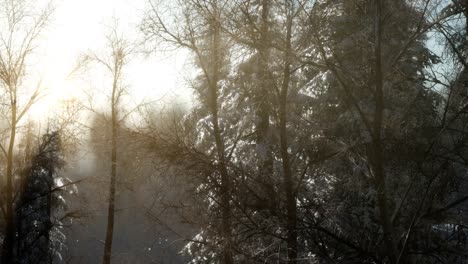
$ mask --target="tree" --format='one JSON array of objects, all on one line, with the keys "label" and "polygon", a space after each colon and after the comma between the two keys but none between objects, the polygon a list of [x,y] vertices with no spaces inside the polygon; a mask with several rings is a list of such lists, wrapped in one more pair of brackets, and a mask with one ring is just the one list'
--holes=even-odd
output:
[{"label": "tree", "polygon": [[288,151],[289,147],[288,140],[287,122],[288,110],[287,106],[288,102],[288,95],[291,78],[292,50],[291,41],[292,37],[293,15],[296,12],[294,6],[294,1],[288,1],[286,4],[286,31],[284,53],[284,70],[282,83],[279,97],[280,107],[279,111],[280,133],[280,149],[283,169],[284,187],[286,196],[287,212],[287,233],[288,255],[289,263],[296,263],[298,247],[297,246],[297,206],[295,188],[296,184],[295,175],[294,177],[291,170],[290,157]]},{"label": "tree", "polygon": [[[300,35],[304,34],[303,29],[298,23],[307,4],[303,1],[286,1],[282,2],[262,1],[239,1],[233,14],[242,14],[233,16],[234,29],[227,28],[237,45],[251,49],[243,54],[246,59],[237,66],[236,78],[232,85],[243,87],[234,92],[242,93],[244,89],[249,93],[244,97],[239,97],[237,104],[244,100],[252,104],[250,111],[256,113],[254,125],[256,136],[258,169],[250,168],[259,172],[259,177],[242,187],[250,189],[252,199],[267,201],[268,206],[248,206],[254,215],[264,210],[265,219],[277,219],[280,226],[284,227],[284,233],[278,238],[286,244],[286,261],[294,263],[299,259],[306,258],[302,249],[298,248],[299,241],[297,220],[300,214],[297,203],[302,191],[304,176],[311,173],[305,153],[304,136],[303,131],[307,130],[308,124],[302,121],[307,114],[301,104],[306,97],[298,85],[302,78],[297,69],[302,67],[296,57],[303,53],[303,48],[309,44],[301,43]],[[266,241],[264,247],[273,248],[272,244],[265,238],[280,233],[276,230],[271,232],[262,232],[258,239]],[[246,155],[240,151],[235,151],[235,157]],[[243,146],[240,142],[238,149],[245,150],[249,145]],[[265,250],[271,254],[278,255],[278,259],[282,259],[282,255]],[[258,224],[262,222],[272,225],[272,223],[261,219]],[[267,189],[265,196],[263,189]],[[281,191],[279,195],[274,191]],[[244,162],[241,166],[246,166]]]},{"label": "tree", "polygon": [[[246,263],[275,261],[293,263],[303,260],[323,262],[387,263],[449,261],[463,257],[463,246],[444,237],[458,235],[462,237],[462,221],[452,215],[441,216],[437,214],[449,212],[467,200],[458,187],[465,179],[465,122],[457,117],[457,126],[447,126],[450,114],[438,87],[430,85],[438,81],[432,70],[440,61],[427,44],[427,32],[444,24],[457,13],[464,12],[461,4],[442,9],[438,1],[313,1],[245,1],[225,3],[192,1],[176,11],[175,22],[185,21],[180,31],[167,22],[166,14],[153,5],[143,26],[146,35],[193,51],[199,75],[192,83],[198,97],[199,105],[179,123],[173,136],[157,135],[153,138],[160,158],[184,168],[186,173],[198,176],[197,198],[204,201],[209,213],[201,232],[187,244],[187,250],[198,263],[220,261],[218,242],[230,236],[231,249],[223,248],[223,253],[230,250],[233,261]],[[452,100],[451,107],[465,112],[463,100]],[[227,225],[224,216],[229,216],[230,235],[222,232]],[[444,226],[457,227],[452,231],[443,231]],[[223,47],[226,53],[219,53],[219,47]],[[226,189],[230,196],[224,199]]]},{"label": "tree", "polygon": [[[319,73],[316,78],[317,83],[323,85],[318,98],[327,104],[320,104],[323,118],[335,121],[321,123],[323,130],[321,137],[330,141],[329,148],[339,148],[341,153],[334,159],[335,165],[324,163],[325,172],[334,176],[337,182],[333,196],[339,203],[329,203],[326,207],[330,215],[320,219],[311,216],[310,225],[316,229],[316,235],[328,237],[333,246],[322,247],[323,257],[353,260],[352,251],[361,256],[357,259],[373,262],[380,260],[386,263],[429,261],[452,258],[446,249],[450,243],[437,228],[450,220],[429,218],[427,212],[447,201],[457,176],[452,171],[457,165],[450,160],[440,159],[438,139],[440,135],[438,108],[441,96],[425,82],[430,74],[426,69],[440,60],[425,45],[425,32],[448,17],[444,15],[436,17],[433,21],[429,20],[429,0],[412,5],[404,1],[360,1],[352,3],[341,1],[321,1],[312,9],[310,21],[313,43],[318,55],[318,60],[308,61]],[[315,241],[319,249],[323,242]],[[430,250],[435,240],[439,244]],[[328,250],[341,245],[337,250]],[[419,187],[424,193],[417,192]]]},{"label": "tree", "polygon": [[58,175],[58,171],[63,167],[64,163],[61,153],[60,137],[58,132],[51,132],[43,135],[37,150],[30,157],[32,158],[29,166],[24,169],[25,175],[19,202],[17,206],[15,219],[16,225],[15,258],[15,263],[50,263],[55,259],[61,259],[60,250],[64,241],[64,235],[61,231],[61,222],[66,218],[56,210],[64,210],[66,206],[61,191],[65,189],[65,181]]},{"label": "tree", "polygon": [[[187,170],[208,178],[201,181],[198,196],[209,197],[207,204],[208,210],[216,216],[228,201],[217,200],[224,192],[214,195],[224,184],[211,175],[217,171],[211,164],[221,164],[214,155],[219,146],[225,145],[225,163],[230,179],[230,212],[232,236],[232,249],[235,261],[248,263],[253,260],[261,262],[274,256],[281,260],[286,259],[296,263],[298,254],[297,243],[297,191],[302,185],[304,171],[308,171],[301,142],[307,135],[298,132],[297,137],[286,132],[291,128],[303,128],[305,122],[290,122],[289,118],[297,119],[295,110],[303,113],[300,106],[285,107],[301,95],[292,84],[296,82],[293,63],[292,35],[297,33],[293,28],[293,19],[298,19],[301,4],[284,6],[270,1],[239,1],[232,5],[220,4],[223,18],[219,29],[237,60],[227,61],[231,53],[226,52],[225,66],[219,67],[223,72],[216,103],[223,144],[217,144],[212,103],[209,82],[202,78],[208,79],[212,64],[206,62],[214,47],[204,43],[206,37],[212,37],[209,27],[210,8],[217,5],[212,3],[205,6],[194,1],[195,7],[183,12],[188,25],[186,29],[179,31],[173,29],[163,20],[163,16],[153,7],[143,27],[149,37],[155,36],[175,45],[189,48],[193,51],[202,74],[194,84],[200,104],[185,120],[194,119],[195,125],[190,122],[185,123],[188,130],[195,129],[192,133],[200,135],[194,140],[187,143],[185,138],[177,142],[182,146],[168,148],[184,152],[177,164],[188,162]],[[219,237],[217,231],[224,225],[211,221],[187,247],[195,262],[209,256],[216,256],[216,242],[224,237]],[[177,155],[170,150],[170,155],[158,147],[158,151],[172,159]],[[202,161],[207,168],[199,168]],[[255,15],[261,9],[261,18]],[[281,248],[281,253],[276,252],[277,246]],[[271,21],[275,15],[278,21]],[[199,21],[198,12],[203,17]],[[292,154],[288,153],[293,145]],[[206,261],[215,261],[213,257]],[[252,142],[257,146],[253,149]]]},{"label": "tree", "polygon": [[2,144],[1,149],[6,161],[6,174],[5,172],[6,183],[4,191],[4,209],[6,221],[5,232],[5,238],[3,243],[2,262],[7,263],[13,263],[13,259],[15,239],[15,229],[14,213],[15,203],[14,194],[16,188],[14,178],[14,173],[15,147],[17,130],[18,126],[30,108],[40,97],[42,88],[40,81],[25,100],[21,95],[23,90],[25,92],[29,90],[24,86],[27,73],[28,72],[26,67],[33,51],[38,37],[46,25],[53,9],[48,5],[37,12],[29,7],[36,6],[27,2],[11,0],[1,3],[2,23],[3,30],[0,33],[1,44],[0,45],[0,80],[5,91],[4,105],[5,120],[9,123],[8,131],[8,135],[5,143],[6,147]]},{"label": "tree", "polygon": [[221,229],[222,239],[221,243],[222,251],[221,261],[226,264],[233,264],[232,218],[231,197],[232,181],[227,163],[226,145],[221,126],[221,120],[219,114],[219,95],[222,89],[221,82],[225,76],[227,63],[226,58],[226,42],[222,32],[222,26],[223,16],[222,7],[228,4],[224,1],[213,0],[206,2],[192,1],[180,3],[184,14],[183,31],[171,31],[161,17],[155,5],[148,16],[147,24],[143,28],[150,37],[156,37],[174,44],[179,47],[187,48],[194,54],[196,63],[201,71],[198,84],[194,87],[198,94],[202,105],[200,112],[209,119],[210,127],[207,131],[214,141],[215,156],[213,162],[216,168],[211,185],[213,185],[215,194],[214,198],[218,204],[221,212]]},{"label": "tree", "polygon": [[117,31],[116,26],[111,29],[111,33],[107,37],[108,53],[103,57],[96,54],[92,54],[85,56],[84,60],[94,62],[103,67],[107,73],[111,75],[112,79],[112,83],[110,99],[110,108],[111,140],[110,144],[111,148],[110,155],[111,164],[108,203],[108,213],[106,235],[104,246],[103,263],[108,264],[111,262],[115,215],[115,206],[116,188],[117,174],[118,132],[122,122],[126,116],[120,113],[121,108],[120,104],[122,96],[125,91],[123,83],[123,70],[129,59],[130,55],[134,49],[133,45],[124,39]]}]

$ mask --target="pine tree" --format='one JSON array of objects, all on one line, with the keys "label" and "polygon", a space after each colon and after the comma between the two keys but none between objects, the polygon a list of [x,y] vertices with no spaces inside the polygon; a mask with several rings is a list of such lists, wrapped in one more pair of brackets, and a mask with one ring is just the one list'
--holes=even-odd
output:
[{"label": "pine tree", "polygon": [[61,225],[61,220],[56,217],[60,215],[58,211],[63,211],[66,207],[62,192],[63,186],[63,181],[59,175],[59,170],[64,166],[64,162],[61,152],[60,136],[58,132],[51,132],[43,135],[38,147],[30,157],[32,159],[24,170],[25,175],[19,202],[16,209],[15,221],[16,231],[16,238],[14,255],[15,263],[51,263],[56,259],[60,260],[65,237]]},{"label": "pine tree", "polygon": [[[446,202],[456,180],[453,173],[454,162],[440,159],[438,147],[439,115],[438,111],[441,98],[437,92],[426,85],[427,74],[426,67],[439,61],[425,44],[424,30],[426,22],[425,10],[404,1],[356,1],[352,3],[345,1],[320,1],[310,17],[312,38],[320,59],[313,62],[315,69],[322,67],[316,80],[320,113],[317,117],[323,130],[320,136],[329,142],[328,148],[339,150],[340,154],[324,165],[323,174],[333,176],[332,189],[325,204],[323,218],[310,218],[311,227],[316,229],[315,235],[326,237],[331,245],[326,246],[315,238],[315,244],[322,249],[322,258],[330,258],[352,261],[383,261],[387,263],[430,261],[450,255],[444,250],[450,243],[437,228],[448,220],[433,220],[425,213]],[[428,253],[436,241],[439,247],[432,250],[434,257]]]}]

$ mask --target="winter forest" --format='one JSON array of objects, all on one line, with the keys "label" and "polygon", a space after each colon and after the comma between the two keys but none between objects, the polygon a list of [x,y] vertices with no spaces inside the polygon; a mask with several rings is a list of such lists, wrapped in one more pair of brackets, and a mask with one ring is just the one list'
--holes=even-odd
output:
[{"label": "winter forest", "polygon": [[225,264],[431,263],[468,264],[468,0],[61,0],[0,0],[0,264],[92,264],[96,263]]}]

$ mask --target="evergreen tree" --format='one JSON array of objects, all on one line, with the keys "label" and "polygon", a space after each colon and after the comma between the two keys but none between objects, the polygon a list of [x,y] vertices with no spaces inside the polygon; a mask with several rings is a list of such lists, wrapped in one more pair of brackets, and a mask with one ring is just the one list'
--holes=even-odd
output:
[{"label": "evergreen tree", "polygon": [[62,223],[63,219],[59,219],[60,211],[66,210],[66,204],[63,195],[63,191],[65,180],[59,174],[59,170],[64,166],[64,162],[61,152],[61,146],[59,132],[51,132],[43,135],[37,150],[32,153],[30,162],[23,172],[25,175],[19,202],[17,206],[15,219],[16,225],[15,263],[22,263],[26,264],[37,263],[51,263],[56,260],[61,260],[61,254],[65,240],[65,236],[62,230]]},{"label": "evergreen tree", "polygon": [[328,142],[328,148],[339,149],[340,153],[330,162],[323,163],[323,173],[332,177],[332,189],[323,205],[323,218],[310,217],[311,228],[316,227],[316,237],[326,237],[331,245],[313,238],[321,251],[322,258],[331,258],[350,262],[358,261],[394,263],[407,262],[429,262],[444,259],[448,261],[461,252],[455,250],[449,253],[451,242],[443,238],[446,234],[438,228],[449,223],[449,219],[433,219],[430,215],[433,207],[439,207],[447,201],[459,178],[455,172],[457,166],[454,162],[440,158],[440,145],[436,144],[439,136],[439,110],[440,95],[426,84],[428,66],[438,62],[438,58],[427,49],[425,36],[421,33],[426,23],[424,10],[405,1],[320,1],[310,18],[312,37],[320,59],[311,64],[324,66],[314,81],[317,85],[317,99],[320,113],[315,120],[322,120],[319,124],[323,129],[319,136]]}]

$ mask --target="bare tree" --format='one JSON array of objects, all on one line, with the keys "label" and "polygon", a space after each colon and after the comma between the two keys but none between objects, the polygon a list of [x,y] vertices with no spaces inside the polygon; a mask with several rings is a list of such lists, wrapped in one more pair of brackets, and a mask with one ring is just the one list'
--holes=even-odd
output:
[{"label": "bare tree", "polygon": [[39,36],[45,27],[53,10],[50,4],[38,12],[32,8],[34,4],[27,1],[7,0],[0,4],[1,19],[0,44],[0,82],[3,87],[5,96],[4,103],[5,118],[8,124],[6,142],[0,145],[1,151],[5,158],[6,162],[6,183],[3,194],[4,202],[2,206],[6,220],[5,235],[3,246],[2,263],[12,263],[14,256],[14,244],[15,234],[14,211],[15,198],[14,167],[16,137],[18,125],[31,107],[35,103],[41,98],[43,88],[40,81],[29,95],[23,96],[29,92],[25,80],[28,75],[27,64],[29,62]]},{"label": "bare tree", "polygon": [[109,99],[111,115],[111,158],[110,177],[108,199],[108,209],[106,235],[104,246],[103,263],[107,264],[111,262],[113,237],[114,233],[115,205],[117,173],[118,134],[119,128],[123,120],[128,115],[121,115],[120,110],[120,105],[122,97],[125,91],[125,87],[123,84],[123,70],[134,50],[134,45],[129,42],[119,33],[116,25],[114,25],[106,37],[106,41],[108,54],[102,55],[92,53],[85,56],[84,61],[93,62],[104,67],[105,71],[111,75],[112,79],[111,94]]}]

